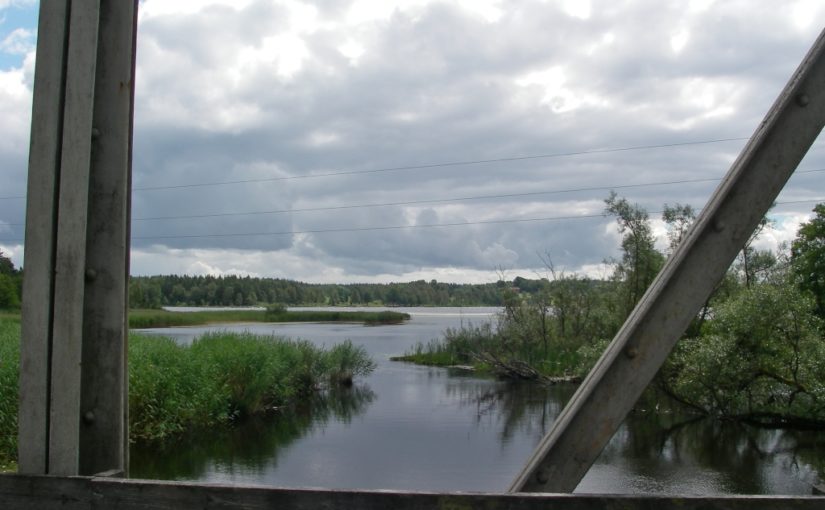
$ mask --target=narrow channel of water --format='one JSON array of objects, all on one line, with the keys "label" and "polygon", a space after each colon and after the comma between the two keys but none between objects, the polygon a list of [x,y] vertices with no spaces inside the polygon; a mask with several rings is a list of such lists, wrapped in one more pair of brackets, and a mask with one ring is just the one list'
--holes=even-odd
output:
[{"label": "narrow channel of water", "polygon": [[[388,361],[390,356],[401,354],[419,342],[438,338],[445,328],[488,319],[495,308],[411,308],[412,321],[404,325],[366,327],[354,324],[252,324],[151,330],[187,343],[205,331],[215,329],[248,331],[307,339],[327,347],[348,339],[366,348],[378,364],[376,371],[351,389],[320,393],[310,402],[263,420],[250,420],[231,429],[190,437],[161,448],[132,445],[130,470],[132,477],[260,484],[275,486],[456,491],[504,491],[574,391],[570,386],[545,387],[533,384],[514,384],[475,377],[462,372]],[[690,420],[676,411],[650,409],[631,414],[576,491],[589,493],[742,494],[809,494],[817,469],[825,469],[825,434],[759,429],[711,420]]]}]

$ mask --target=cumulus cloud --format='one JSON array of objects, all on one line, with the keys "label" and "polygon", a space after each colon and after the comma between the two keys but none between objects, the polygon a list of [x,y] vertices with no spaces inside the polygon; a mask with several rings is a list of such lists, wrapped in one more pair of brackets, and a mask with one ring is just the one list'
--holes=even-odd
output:
[{"label": "cumulus cloud", "polygon": [[[558,267],[594,275],[605,270],[602,261],[617,254],[618,239],[612,219],[603,217],[603,198],[613,189],[656,214],[664,203],[689,203],[700,209],[815,38],[825,9],[820,2],[798,0],[782,4],[744,2],[623,0],[609,3],[593,1],[335,0],[304,2],[297,0],[141,0],[139,21],[134,169],[133,271],[138,274],[172,272],[272,275],[316,281],[380,281],[416,279],[484,280],[497,266],[528,271],[543,267],[539,253],[550,253]],[[23,68],[0,76],[0,144],[3,176],[17,192],[23,190],[29,76]],[[780,200],[817,200],[824,173],[801,173],[792,179]],[[22,216],[21,204],[0,203],[0,218],[15,224]],[[817,145],[799,169],[825,168],[825,151]],[[778,206],[787,217],[804,218],[814,203]],[[675,147],[672,143],[721,140],[725,142]],[[791,236],[794,223],[788,220],[780,238]],[[22,31],[12,41],[26,41]]]}]

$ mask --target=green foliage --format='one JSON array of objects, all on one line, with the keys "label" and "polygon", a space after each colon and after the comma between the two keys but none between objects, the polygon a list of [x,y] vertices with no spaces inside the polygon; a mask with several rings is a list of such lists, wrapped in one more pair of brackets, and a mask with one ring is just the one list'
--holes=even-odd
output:
[{"label": "green foliage", "polygon": [[310,284],[283,279],[228,276],[222,277],[165,275],[167,276],[131,277],[129,287],[130,306],[135,308],[156,309],[165,306],[246,306],[270,303],[281,303],[285,305],[386,305],[409,306],[460,306],[483,305],[497,306],[501,303],[497,284],[459,284],[420,280],[406,283],[374,284]]},{"label": "green foliage", "polygon": [[647,212],[637,204],[631,205],[626,199],[618,197],[615,192],[611,192],[609,196],[605,201],[605,212],[615,216],[622,237],[622,259],[617,262],[614,277],[618,281],[623,282],[619,289],[620,293],[618,305],[619,313],[625,317],[630,313],[660,270],[664,262],[664,256],[654,248],[655,241]]},{"label": "green foliage", "polygon": [[191,312],[174,312],[163,310],[129,310],[129,327],[136,329],[202,325],[207,324],[249,322],[361,322],[367,325],[382,324],[399,324],[410,319],[409,314],[391,311],[373,312],[352,312],[320,310],[305,310],[289,311],[276,306],[261,310],[214,310]]},{"label": "green foliage", "polygon": [[820,317],[825,319],[825,204],[818,204],[814,209],[815,216],[809,221],[801,225],[791,248],[792,266],[800,288],[812,294],[815,300],[817,313]]},{"label": "green foliage", "polygon": [[685,401],[707,413],[773,423],[825,423],[825,342],[822,338],[821,323],[813,313],[813,302],[789,283],[751,285],[714,310],[714,319],[708,323],[706,335],[684,340],[673,355],[669,384],[671,391]]},{"label": "green foliage", "polygon": [[19,321],[7,318],[0,318],[0,472],[14,465],[17,452],[18,383],[19,348],[20,328]]},{"label": "green foliage", "polygon": [[369,374],[375,366],[362,347],[355,347],[349,341],[325,351],[305,340],[294,341],[272,336],[262,336],[245,333],[215,332],[200,337],[190,346],[179,346],[169,339],[134,335],[130,347],[130,426],[132,439],[156,440],[180,434],[192,428],[200,429],[240,418],[261,414],[309,395],[324,382],[351,382],[352,378]]},{"label": "green foliage", "polygon": [[[203,335],[190,346],[182,346],[167,338],[133,334],[129,340],[129,400],[130,440],[162,440],[189,432],[222,426],[242,417],[260,415],[275,407],[312,399],[316,389],[324,384],[349,384],[353,377],[368,375],[376,366],[362,347],[355,346],[349,341],[327,350],[315,346],[307,341],[293,341],[277,337],[227,333],[222,332]],[[0,316],[0,469],[13,463],[16,458],[20,320]]]},{"label": "green foliage", "polygon": [[0,250],[0,310],[10,310],[19,309],[22,286],[22,272],[15,269],[11,259],[7,257]]}]

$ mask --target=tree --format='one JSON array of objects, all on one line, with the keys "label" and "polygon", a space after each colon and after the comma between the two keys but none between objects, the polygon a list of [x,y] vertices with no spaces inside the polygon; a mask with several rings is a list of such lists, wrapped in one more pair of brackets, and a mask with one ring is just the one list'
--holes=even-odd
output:
[{"label": "tree", "polygon": [[822,426],[825,422],[825,345],[822,339],[821,322],[812,312],[814,304],[810,296],[799,292],[787,278],[781,283],[754,283],[714,309],[714,318],[709,322],[706,335],[684,340],[677,347],[673,362],[678,368],[671,380],[671,389],[680,399],[707,413],[755,421],[770,425],[791,424]]},{"label": "tree", "polygon": [[811,220],[801,225],[791,247],[791,256],[792,266],[799,288],[812,293],[815,300],[817,314],[825,319],[825,204],[817,204],[813,210],[815,215]]},{"label": "tree", "polygon": [[15,269],[13,262],[0,251],[0,309],[15,309],[20,307],[20,285],[21,273]]},{"label": "tree", "polygon": [[2,250],[0,250],[0,274],[8,276],[14,276],[17,272],[11,259],[3,254]]},{"label": "tree", "polygon": [[758,225],[746,242],[738,256],[738,262],[735,267],[740,276],[741,280],[747,288],[767,274],[776,263],[776,257],[768,250],[758,250],[752,246],[753,244],[765,230],[772,228],[772,222],[767,217],[763,217]]},{"label": "tree", "polygon": [[676,203],[674,206],[664,205],[663,218],[667,227],[667,234],[669,245],[669,252],[672,254],[687,234],[689,229],[695,220],[695,212],[691,205]]},{"label": "tree", "polygon": [[655,241],[647,212],[637,204],[632,205],[624,198],[619,198],[615,192],[611,192],[609,196],[605,201],[606,206],[605,211],[615,216],[622,236],[622,259],[617,263],[614,278],[622,283],[620,299],[620,311],[623,315],[621,321],[629,314],[660,270],[665,258],[656,250],[654,245]]}]

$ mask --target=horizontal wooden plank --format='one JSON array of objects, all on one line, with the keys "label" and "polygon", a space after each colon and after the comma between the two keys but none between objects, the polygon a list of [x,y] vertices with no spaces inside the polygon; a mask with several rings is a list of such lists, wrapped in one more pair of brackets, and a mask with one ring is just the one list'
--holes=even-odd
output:
[{"label": "horizontal wooden plank", "polygon": [[261,510],[266,509],[375,509],[412,510],[435,509],[541,510],[667,510],[671,509],[688,510],[821,510],[825,504],[825,498],[814,496],[779,497],[773,496],[685,497],[618,495],[433,493],[416,492],[366,491],[312,489],[288,489],[253,486],[224,485],[79,477],[60,477],[33,475],[0,475],[0,508],[31,509],[84,509],[116,508],[123,510],[179,510],[184,508]]}]

